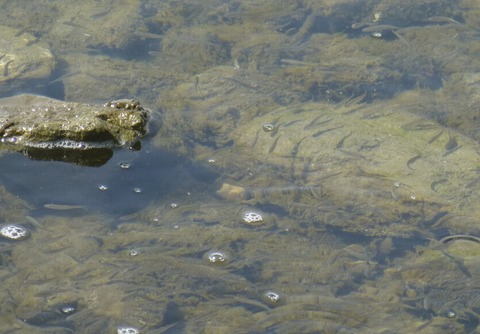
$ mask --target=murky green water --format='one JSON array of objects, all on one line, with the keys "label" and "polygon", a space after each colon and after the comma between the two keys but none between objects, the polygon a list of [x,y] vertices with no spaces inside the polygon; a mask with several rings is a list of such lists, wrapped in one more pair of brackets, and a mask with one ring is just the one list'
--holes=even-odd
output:
[{"label": "murky green water", "polygon": [[100,103],[121,98],[135,98],[152,112],[154,124],[138,150],[118,149],[103,166],[87,167],[60,161],[37,161],[19,153],[3,152],[0,158],[0,228],[13,223],[30,231],[29,239],[0,241],[0,332],[5,333],[444,333],[477,333],[480,320],[479,210],[477,201],[480,191],[478,129],[480,6],[476,0],[370,1],[208,1],[104,0],[100,1],[4,1],[0,3],[0,97],[28,92],[76,102]]}]

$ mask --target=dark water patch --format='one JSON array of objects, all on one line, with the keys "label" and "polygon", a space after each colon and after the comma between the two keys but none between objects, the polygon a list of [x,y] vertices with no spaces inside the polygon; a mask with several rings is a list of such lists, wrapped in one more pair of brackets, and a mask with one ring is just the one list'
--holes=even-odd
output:
[{"label": "dark water patch", "polygon": [[[430,242],[424,238],[420,237],[408,238],[394,238],[389,239],[390,245],[387,252],[378,251],[373,259],[380,264],[387,264],[393,260],[397,258],[402,258],[407,255],[407,253],[414,251],[418,247],[425,246]],[[379,239],[376,244],[379,250],[382,249],[382,243],[387,239]]]},{"label": "dark water patch", "polygon": [[365,254],[365,259],[373,261],[381,265],[387,265],[396,258],[403,258],[408,253],[414,251],[418,247],[422,247],[428,245],[430,241],[423,234],[413,233],[413,237],[408,238],[396,237],[386,237],[382,238],[376,237],[371,237],[358,233],[347,232],[337,227],[329,227],[328,231],[342,242],[351,245],[360,245],[368,249],[368,254]]},{"label": "dark water patch", "polygon": [[359,3],[345,3],[333,6],[327,14],[321,10],[304,7],[299,7],[296,12],[290,15],[277,18],[272,22],[278,26],[276,30],[289,36],[293,36],[297,37],[298,42],[304,42],[313,34],[318,33],[335,34],[333,33],[344,32],[355,22],[370,14],[374,3],[372,2],[363,2]]},{"label": "dark water patch", "polygon": [[[37,209],[39,214],[50,212],[49,205],[66,205],[83,206],[87,210],[97,210],[111,214],[122,215],[134,212],[172,192],[185,193],[192,189],[193,184],[213,182],[216,175],[204,167],[200,167],[194,172],[197,167],[192,163],[171,153],[149,148],[140,151],[118,150],[108,162],[99,167],[87,167],[56,161],[33,161],[18,153],[8,153],[0,157],[0,181],[6,186],[9,191],[32,204]],[[129,168],[124,168],[127,163]],[[191,175],[196,174],[197,178]]]},{"label": "dark water patch", "polygon": [[280,217],[285,217],[289,214],[288,213],[284,207],[270,203],[260,203],[256,205],[257,208],[264,212],[266,212],[270,214],[274,214]]},{"label": "dark water patch", "polygon": [[164,313],[162,326],[165,326],[179,322],[184,320],[185,315],[177,303],[171,301],[167,303]]},{"label": "dark water patch", "polygon": [[29,318],[22,318],[21,320],[32,326],[37,326],[41,327],[54,326],[62,327],[74,330],[74,323],[70,321],[66,321],[68,317],[77,312],[78,308],[78,304],[75,302],[70,303],[64,303],[53,306],[50,310],[42,311]]},{"label": "dark water patch", "polygon": [[103,54],[110,57],[129,61],[132,60],[139,61],[149,59],[151,58],[148,52],[152,51],[152,45],[157,45],[158,43],[157,38],[143,38],[139,37],[136,41],[131,43],[128,47],[122,48],[121,49],[108,47],[98,48],[102,55]]},{"label": "dark water patch", "polygon": [[355,243],[356,244],[367,244],[371,242],[372,238],[362,234],[343,231],[343,230],[335,226],[329,226],[327,228],[329,232],[341,241],[347,244]]},{"label": "dark water patch", "polygon": [[261,262],[263,261],[256,261],[243,266],[243,267],[233,271],[231,273],[242,277],[251,283],[258,283],[262,282],[263,269],[264,263]]},{"label": "dark water patch", "polygon": [[349,82],[334,82],[316,83],[309,88],[309,93],[312,99],[316,101],[328,101],[334,103],[340,103],[344,101],[346,96],[356,97],[365,95],[363,102],[371,103],[373,100],[378,98],[385,99],[391,98],[400,92],[411,88],[411,83],[404,82],[392,81],[390,77],[386,76],[385,78],[374,83],[357,82],[353,83]]}]

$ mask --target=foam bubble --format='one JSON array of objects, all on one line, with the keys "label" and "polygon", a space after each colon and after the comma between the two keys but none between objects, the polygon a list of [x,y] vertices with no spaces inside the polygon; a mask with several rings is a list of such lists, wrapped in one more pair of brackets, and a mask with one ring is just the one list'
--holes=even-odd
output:
[{"label": "foam bubble", "polygon": [[261,214],[262,213],[247,210],[247,211],[242,212],[242,217],[243,221],[249,224],[257,224],[263,222],[263,218]]},{"label": "foam bubble", "polygon": [[117,329],[117,333],[120,334],[138,334],[140,333],[138,329],[131,327],[118,327]]},{"label": "foam bubble", "polygon": [[262,299],[267,303],[273,305],[277,304],[277,305],[281,303],[283,298],[282,297],[279,293],[275,292],[270,290],[263,293]]},{"label": "foam bubble", "polygon": [[25,146],[34,148],[49,149],[63,148],[64,149],[81,150],[99,148],[109,148],[116,145],[112,141],[100,142],[99,143],[95,142],[84,142],[65,139],[61,140],[48,142],[29,142],[25,143]]},{"label": "foam bubble", "polygon": [[225,265],[229,263],[230,258],[228,254],[222,251],[217,250],[213,250],[208,252],[204,254],[203,259],[209,263],[215,265]]},{"label": "foam bubble", "polygon": [[0,236],[10,240],[22,240],[28,238],[30,234],[30,231],[26,228],[22,226],[14,224],[7,224],[9,225],[5,225],[0,228]]}]

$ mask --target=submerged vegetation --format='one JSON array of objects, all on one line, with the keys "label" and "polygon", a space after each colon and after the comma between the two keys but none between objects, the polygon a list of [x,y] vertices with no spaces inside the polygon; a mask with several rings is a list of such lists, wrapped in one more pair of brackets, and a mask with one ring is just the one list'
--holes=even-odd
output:
[{"label": "submerged vegetation", "polygon": [[474,0],[276,1],[172,1],[138,0],[82,2],[40,1],[6,2],[0,6],[3,40],[22,41],[17,48],[0,43],[1,96],[28,92],[80,103],[99,103],[132,97],[151,111],[150,128],[142,146],[115,153],[104,167],[88,167],[49,161],[27,161],[25,157],[2,153],[0,168],[0,225],[22,227],[29,231],[28,239],[0,240],[1,313],[0,332],[27,333],[32,331],[89,333],[106,331],[151,333],[337,332],[356,333],[410,332],[427,333],[475,332],[480,322],[478,270],[479,164],[478,140],[479,4]]}]

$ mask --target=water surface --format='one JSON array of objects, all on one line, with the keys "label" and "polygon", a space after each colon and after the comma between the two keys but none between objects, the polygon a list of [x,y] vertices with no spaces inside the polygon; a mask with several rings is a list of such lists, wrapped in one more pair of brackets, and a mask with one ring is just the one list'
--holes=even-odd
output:
[{"label": "water surface", "polygon": [[140,149],[118,148],[104,164],[88,167],[65,161],[39,161],[20,153],[2,152],[0,159],[0,224],[18,224],[32,231],[28,240],[0,240],[0,274],[1,280],[0,331],[7,333],[122,333],[128,330],[143,333],[475,333],[479,324],[477,195],[479,177],[477,101],[478,91],[478,5],[469,1],[342,1],[298,2],[166,1],[144,0],[118,3],[109,1],[83,2],[17,1],[0,3],[1,24],[17,30],[7,38],[29,40],[26,44],[47,47],[56,64],[28,61],[22,68],[5,45],[0,52],[1,96],[30,92],[70,101],[97,103],[132,97],[161,118],[161,124],[144,138]]}]

